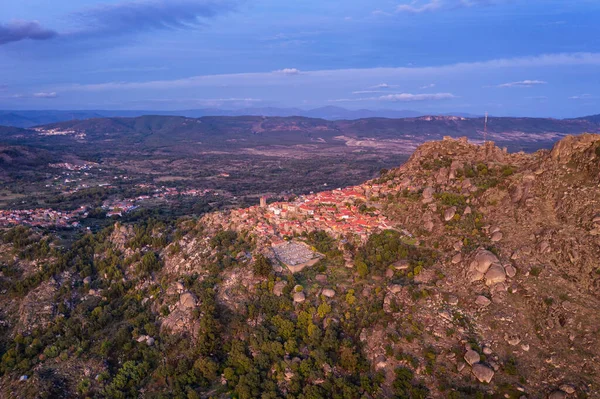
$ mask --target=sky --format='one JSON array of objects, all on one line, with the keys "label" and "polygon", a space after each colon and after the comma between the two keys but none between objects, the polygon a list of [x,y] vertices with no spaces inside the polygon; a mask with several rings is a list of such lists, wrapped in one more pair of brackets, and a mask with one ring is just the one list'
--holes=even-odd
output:
[{"label": "sky", "polygon": [[261,0],[8,0],[0,2],[0,109],[178,110],[203,108],[292,107],[307,109],[328,106],[352,108],[411,110],[428,113],[488,113],[499,116],[571,117],[600,114],[600,0],[309,0],[297,1]]}]

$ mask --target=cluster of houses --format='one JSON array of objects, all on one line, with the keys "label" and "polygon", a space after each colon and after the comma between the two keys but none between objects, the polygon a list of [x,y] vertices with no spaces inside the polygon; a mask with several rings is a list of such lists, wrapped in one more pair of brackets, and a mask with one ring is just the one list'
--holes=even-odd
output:
[{"label": "cluster of houses", "polygon": [[0,226],[7,227],[13,225],[26,225],[40,227],[59,227],[66,228],[79,226],[78,219],[87,216],[88,212],[86,207],[83,206],[73,211],[59,211],[41,208],[37,209],[17,210],[0,210]]},{"label": "cluster of houses", "polygon": [[316,230],[322,230],[335,237],[343,237],[349,235],[353,235],[365,240],[374,231],[387,229],[392,227],[389,221],[375,208],[369,208],[367,204],[371,195],[380,195],[386,188],[379,185],[374,184],[352,187],[303,196],[292,202],[277,202],[267,205],[265,201],[261,201],[261,205],[248,208],[231,211],[230,221],[241,229],[247,229],[261,235],[269,238],[274,245],[278,245],[284,237]]},{"label": "cluster of houses", "polygon": [[75,164],[64,162],[66,163],[61,163],[49,164],[49,167],[59,169],[65,169],[71,171],[86,171],[98,166],[98,164],[97,163],[89,162],[85,162],[82,164]]}]

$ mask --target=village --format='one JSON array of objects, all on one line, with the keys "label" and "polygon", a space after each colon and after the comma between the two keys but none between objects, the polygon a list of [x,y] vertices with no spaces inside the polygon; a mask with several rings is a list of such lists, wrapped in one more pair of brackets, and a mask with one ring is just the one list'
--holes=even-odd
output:
[{"label": "village", "polygon": [[371,184],[351,187],[302,196],[291,202],[275,202],[267,205],[266,197],[262,197],[260,205],[244,209],[233,210],[230,214],[230,221],[240,229],[247,229],[270,241],[273,246],[280,245],[287,238],[317,230],[322,230],[335,237],[340,238],[351,236],[357,237],[362,241],[366,240],[370,234],[376,231],[392,228],[390,221],[376,208],[367,206],[369,198],[373,196],[386,195],[390,187],[386,185]]},{"label": "village", "polygon": [[[82,206],[72,211],[64,211],[47,208],[42,208],[15,210],[0,210],[0,227],[4,227],[16,225],[25,225],[37,227],[68,228],[76,228],[81,226],[80,220],[87,217],[89,213],[89,206]],[[146,195],[141,195],[134,198],[105,200],[101,208],[106,211],[106,217],[120,217],[138,208],[141,202],[153,199],[166,199],[170,197],[183,196],[188,196],[197,197],[206,195],[212,192],[212,190],[204,189],[197,189],[179,190],[175,188],[163,187],[155,187],[151,185],[139,185],[140,187],[153,189],[152,194]]]},{"label": "village", "polygon": [[59,211],[45,208],[21,210],[0,210],[0,226],[21,225],[27,225],[37,227],[73,228],[80,226],[79,219],[87,217],[87,207],[83,206],[73,211]]}]

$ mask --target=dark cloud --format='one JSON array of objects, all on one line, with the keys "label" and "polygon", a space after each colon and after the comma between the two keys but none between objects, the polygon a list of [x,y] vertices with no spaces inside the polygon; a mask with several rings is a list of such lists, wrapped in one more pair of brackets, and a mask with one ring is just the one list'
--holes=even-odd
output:
[{"label": "dark cloud", "polygon": [[72,14],[71,17],[80,25],[80,29],[72,34],[76,36],[81,35],[120,35],[154,30],[175,29],[191,29],[203,25],[203,20],[213,18],[217,15],[231,11],[236,6],[236,1],[202,0],[149,0],[145,1],[132,1],[120,3],[103,5],[86,9]]},{"label": "dark cloud", "polygon": [[36,21],[29,21],[15,20],[17,21],[12,21],[6,24],[0,24],[0,46],[9,43],[28,39],[35,40],[46,40],[51,39],[57,36],[57,32],[43,27]]}]

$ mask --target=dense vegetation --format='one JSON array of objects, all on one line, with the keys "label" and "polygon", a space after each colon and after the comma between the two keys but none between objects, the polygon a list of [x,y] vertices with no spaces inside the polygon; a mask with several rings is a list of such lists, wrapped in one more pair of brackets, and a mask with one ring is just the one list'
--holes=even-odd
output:
[{"label": "dense vegetation", "polygon": [[[62,374],[71,362],[82,362],[94,365],[98,373],[81,378],[75,389],[79,396],[120,398],[135,397],[142,387],[150,398],[198,398],[202,392],[230,392],[237,398],[275,398],[284,395],[289,398],[354,398],[379,396],[384,374],[373,374],[369,362],[363,357],[358,337],[363,327],[369,326],[381,309],[381,302],[361,303],[351,292],[340,301],[320,300],[318,306],[308,302],[299,307],[294,305],[289,294],[297,281],[290,275],[282,297],[273,295],[273,286],[278,280],[273,274],[270,259],[257,255],[252,269],[262,280],[241,313],[234,313],[217,302],[215,289],[227,271],[238,267],[238,255],[254,248],[251,238],[229,231],[221,231],[209,241],[216,254],[205,275],[194,274],[185,278],[184,283],[199,300],[194,313],[199,329],[195,337],[170,333],[160,327],[160,319],[170,312],[165,306],[157,311],[146,298],[150,295],[161,296],[167,287],[156,280],[141,291],[136,288],[137,282],[150,279],[162,268],[162,253],[174,237],[181,237],[183,232],[154,219],[137,224],[120,251],[114,244],[114,234],[119,225],[95,234],[87,234],[67,248],[58,247],[48,238],[40,239],[33,230],[19,227],[2,233],[2,242],[10,244],[17,256],[49,259],[48,266],[24,279],[13,278],[5,272],[1,285],[15,296],[23,296],[65,272],[74,273],[81,279],[90,276],[90,282],[60,285],[53,295],[58,317],[31,331],[23,330],[14,336],[5,335],[0,342],[0,374],[35,375],[46,388],[39,396],[51,398],[68,384]],[[401,256],[394,234],[388,233],[376,238],[360,250],[375,269],[379,263],[372,252],[381,239],[391,252],[384,258]],[[331,238],[321,231],[307,237],[320,251],[335,259],[339,251]],[[406,374],[399,374],[397,386],[398,398],[417,388],[407,388]],[[141,336],[154,337],[152,346],[137,337]],[[87,295],[90,289],[103,295]]]}]

